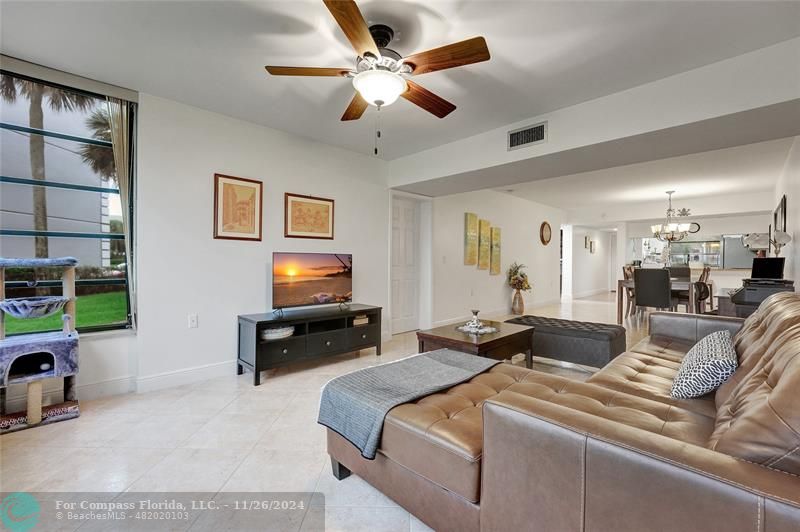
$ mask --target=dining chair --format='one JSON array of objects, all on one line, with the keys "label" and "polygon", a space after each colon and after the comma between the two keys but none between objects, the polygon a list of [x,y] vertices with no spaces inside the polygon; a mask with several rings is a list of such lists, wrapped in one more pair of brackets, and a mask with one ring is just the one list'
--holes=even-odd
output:
[{"label": "dining chair", "polygon": [[[709,281],[710,277],[711,268],[707,266],[704,267],[700,277],[699,282],[704,283],[709,292],[708,299],[710,310],[713,311],[713,295],[711,292],[712,287]],[[702,302],[702,312],[705,313],[705,299]]]},{"label": "dining chair", "polygon": [[674,279],[687,280],[691,280],[691,270],[689,266],[672,266],[667,268],[671,277]]},{"label": "dining chair", "polygon": [[[626,307],[625,318],[629,317],[631,310],[635,308],[635,289],[630,287],[625,287],[626,295]],[[622,266],[623,274],[623,279],[627,281],[633,280],[634,276],[633,272],[635,267],[628,265]]]},{"label": "dining chair", "polygon": [[[695,307],[700,314],[704,314],[706,309],[706,301],[711,305],[711,310],[713,310],[713,301],[711,298],[711,293],[708,281],[710,276],[710,267],[704,267],[698,280],[694,283],[695,303]],[[674,291],[673,296],[676,301],[676,305],[686,305],[688,312],[689,306],[689,291]]]},{"label": "dining chair", "polygon": [[637,309],[641,307],[651,307],[662,310],[674,310],[676,305],[672,297],[670,273],[667,269],[644,269],[640,268],[634,270],[634,279],[635,301]]}]

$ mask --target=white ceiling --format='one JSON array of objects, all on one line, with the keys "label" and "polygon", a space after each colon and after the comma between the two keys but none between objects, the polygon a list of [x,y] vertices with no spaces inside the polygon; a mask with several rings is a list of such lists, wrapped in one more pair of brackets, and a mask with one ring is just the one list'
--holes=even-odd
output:
[{"label": "white ceiling", "polygon": [[587,207],[614,206],[652,201],[666,201],[665,190],[676,190],[675,199],[697,198],[772,191],[782,171],[794,138],[787,138],[736,147],[576,174],[515,185],[501,190],[530,200],[560,208],[578,210]]},{"label": "white ceiling", "polygon": [[[493,58],[489,62],[418,77],[417,81],[458,105],[457,111],[441,121],[403,100],[382,111],[383,157],[389,159],[423,150],[529,117],[581,102],[800,36],[800,2],[512,2],[462,0],[418,2],[359,2],[369,23],[389,23],[399,35],[392,46],[403,55],[484,34]],[[106,82],[176,100],[363,153],[371,153],[375,113],[372,109],[359,122],[341,123],[339,119],[352,94],[348,79],[267,77],[264,64],[349,67],[354,59],[352,50],[320,0],[282,2],[188,1],[3,1],[1,7],[0,46],[5,54]]]}]

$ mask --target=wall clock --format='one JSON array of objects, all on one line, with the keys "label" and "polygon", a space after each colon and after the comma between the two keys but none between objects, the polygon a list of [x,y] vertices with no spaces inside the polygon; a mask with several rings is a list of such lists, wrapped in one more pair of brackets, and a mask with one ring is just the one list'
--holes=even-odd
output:
[{"label": "wall clock", "polygon": [[550,224],[546,221],[541,224],[540,229],[540,240],[542,244],[546,246],[550,243],[552,236],[552,230]]}]

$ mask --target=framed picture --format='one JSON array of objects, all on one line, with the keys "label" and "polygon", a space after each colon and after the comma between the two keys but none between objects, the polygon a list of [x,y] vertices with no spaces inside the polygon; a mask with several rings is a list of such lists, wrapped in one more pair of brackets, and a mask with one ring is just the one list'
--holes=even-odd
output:
[{"label": "framed picture", "polygon": [[479,222],[479,234],[478,245],[479,249],[477,269],[482,270],[488,270],[490,265],[491,243],[491,227],[489,221],[480,219]]},{"label": "framed picture", "polygon": [[465,214],[464,237],[464,265],[476,265],[478,261],[478,218],[476,214],[467,212]]},{"label": "framed picture", "polygon": [[499,275],[501,271],[501,229],[498,227],[491,227],[491,241],[490,264],[490,275]]},{"label": "framed picture", "polygon": [[596,242],[592,240],[591,242],[590,240],[590,253],[594,254],[596,249]]},{"label": "framed picture", "polygon": [[334,200],[325,198],[285,193],[285,225],[284,236],[294,238],[334,239]]},{"label": "framed picture", "polygon": [[220,174],[214,174],[214,229],[213,238],[218,239],[245,240],[262,241],[262,215],[263,183],[259,181]]},{"label": "framed picture", "polygon": [[787,200],[785,194],[781,199],[773,214],[773,226],[775,231],[786,231],[786,204]]},{"label": "framed picture", "polygon": [[540,240],[542,244],[546,246],[550,243],[552,236],[552,230],[550,224],[546,221],[541,224],[540,229]]},{"label": "framed picture", "polygon": [[590,239],[588,235],[584,236],[584,245],[585,249],[589,249],[590,247]]}]

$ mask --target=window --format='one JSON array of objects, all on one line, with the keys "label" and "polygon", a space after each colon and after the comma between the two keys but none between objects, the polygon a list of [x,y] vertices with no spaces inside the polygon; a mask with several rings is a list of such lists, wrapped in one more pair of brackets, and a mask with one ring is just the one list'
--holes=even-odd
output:
[{"label": "window", "polygon": [[[0,104],[0,255],[7,257],[50,257],[73,256],[78,259],[76,290],[77,294],[76,324],[79,331],[87,331],[129,327],[131,322],[126,261],[127,252],[122,226],[122,208],[117,183],[106,100],[104,96],[52,84],[3,71]],[[39,296],[61,294],[61,270],[13,268],[5,271],[6,298]],[[6,316],[6,333],[11,334],[61,329],[61,313],[46,318],[19,320]]]}]

